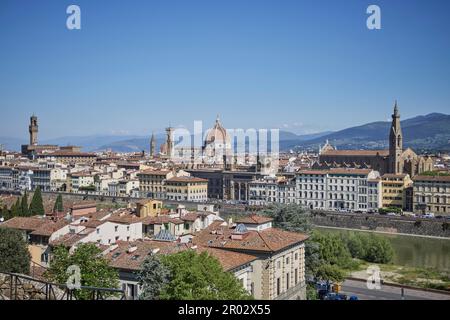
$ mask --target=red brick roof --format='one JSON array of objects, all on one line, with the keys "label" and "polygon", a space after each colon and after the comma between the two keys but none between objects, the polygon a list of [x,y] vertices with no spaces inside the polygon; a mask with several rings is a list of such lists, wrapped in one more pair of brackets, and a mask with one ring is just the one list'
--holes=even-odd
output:
[{"label": "red brick roof", "polygon": [[236,223],[253,224],[262,224],[273,221],[273,219],[269,217],[262,216],[254,214],[252,214],[252,215],[240,218],[236,220]]}]

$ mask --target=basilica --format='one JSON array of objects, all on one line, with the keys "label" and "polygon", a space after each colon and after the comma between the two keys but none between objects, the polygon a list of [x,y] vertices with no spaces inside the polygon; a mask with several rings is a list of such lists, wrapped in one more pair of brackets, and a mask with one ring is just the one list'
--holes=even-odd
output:
[{"label": "basilica", "polygon": [[396,101],[392,118],[392,122],[389,135],[389,149],[383,150],[338,150],[327,142],[319,151],[319,162],[312,166],[317,169],[321,169],[335,167],[369,168],[380,172],[381,176],[386,173],[397,174],[408,174],[412,177],[420,173],[433,170],[433,161],[431,157],[427,156],[419,156],[410,148],[403,149],[403,137],[401,128],[399,111]]}]

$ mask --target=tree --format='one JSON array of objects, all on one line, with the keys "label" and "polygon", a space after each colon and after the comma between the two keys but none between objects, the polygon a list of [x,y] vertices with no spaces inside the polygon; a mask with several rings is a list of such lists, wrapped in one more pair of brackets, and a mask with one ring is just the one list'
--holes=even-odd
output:
[{"label": "tree", "polygon": [[341,282],[345,279],[346,275],[346,273],[337,265],[325,264],[321,264],[318,268],[316,274],[316,279],[321,280],[336,282]]},{"label": "tree", "polygon": [[64,211],[62,195],[60,194],[58,194],[58,195],[55,202],[53,210],[55,212],[62,212]]},{"label": "tree", "polygon": [[160,298],[174,300],[237,300],[250,299],[251,297],[234,276],[233,274],[224,271],[218,260],[205,252],[198,254],[192,250],[187,250],[182,252],[161,257],[163,264],[167,266],[170,271],[170,281],[161,291]]},{"label": "tree", "polygon": [[[81,279],[80,284],[83,286],[88,286],[108,288],[118,288],[119,284],[118,279],[118,274],[116,270],[108,265],[108,261],[103,257],[100,249],[95,244],[87,243],[78,246],[71,255],[68,249],[62,246],[58,246],[54,248],[54,253],[50,267],[45,274],[49,280],[61,284],[65,284],[71,274],[66,272],[70,266],[75,265],[80,268]],[[78,299],[90,299],[90,292],[83,290],[78,290],[74,293]]]},{"label": "tree", "polygon": [[16,202],[13,205],[11,209],[11,217],[21,216],[22,215],[20,198],[17,198]]},{"label": "tree", "polygon": [[391,243],[387,239],[371,235],[368,242],[368,246],[366,249],[366,254],[364,260],[375,263],[382,263],[384,264],[389,263],[393,260],[394,252]]},{"label": "tree", "polygon": [[20,231],[12,229],[2,227],[0,230],[0,271],[5,272],[29,274],[30,266],[30,254],[28,250],[28,245],[25,240],[22,233]]},{"label": "tree", "polygon": [[40,187],[37,187],[34,193],[30,206],[30,214],[31,216],[36,215],[45,215],[45,209],[44,211],[42,196]]},{"label": "tree", "polygon": [[28,194],[25,192],[24,196],[22,198],[20,208],[21,212],[21,216],[30,216],[30,214],[28,204]]},{"label": "tree", "polygon": [[159,299],[160,293],[163,288],[169,283],[170,270],[160,260],[158,255],[152,253],[145,259],[140,271],[137,275],[142,292],[139,298],[143,300],[155,300]]},{"label": "tree", "polygon": [[278,204],[275,204],[270,206],[266,209],[260,213],[274,219],[273,223],[275,227],[277,227],[287,231],[300,232],[309,234],[312,229],[311,216],[311,212],[304,210],[304,208],[299,205],[295,204],[282,205]]}]

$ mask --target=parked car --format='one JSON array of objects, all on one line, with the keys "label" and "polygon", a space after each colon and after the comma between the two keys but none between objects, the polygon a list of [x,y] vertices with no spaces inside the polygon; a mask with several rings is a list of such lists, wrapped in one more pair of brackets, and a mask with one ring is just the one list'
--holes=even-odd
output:
[{"label": "parked car", "polygon": [[434,213],[425,213],[423,216],[423,218],[434,218],[435,217]]},{"label": "parked car", "polygon": [[393,212],[388,212],[387,215],[390,216],[397,216],[397,214]]}]

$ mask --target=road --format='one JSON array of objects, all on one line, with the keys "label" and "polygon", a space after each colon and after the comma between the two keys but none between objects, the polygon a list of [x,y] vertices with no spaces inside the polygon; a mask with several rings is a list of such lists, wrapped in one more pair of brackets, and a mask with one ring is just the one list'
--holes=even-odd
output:
[{"label": "road", "polygon": [[[387,285],[381,285],[381,290],[371,290],[367,288],[366,282],[361,281],[349,280],[345,280],[342,286],[341,293],[348,295],[356,295],[361,300],[402,300],[401,293],[401,288],[399,287]],[[404,291],[404,300],[450,300],[450,294],[444,294],[426,291],[418,289],[412,289],[406,288]]]}]

